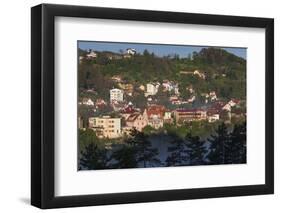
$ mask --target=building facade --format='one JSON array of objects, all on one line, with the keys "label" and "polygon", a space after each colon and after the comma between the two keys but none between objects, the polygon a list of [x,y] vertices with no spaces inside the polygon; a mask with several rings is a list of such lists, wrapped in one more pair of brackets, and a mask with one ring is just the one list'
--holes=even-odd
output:
[{"label": "building facade", "polygon": [[191,121],[195,121],[206,120],[207,118],[207,112],[205,110],[199,109],[178,109],[180,110],[175,110],[174,113],[177,125],[179,123],[189,122]]},{"label": "building facade", "polygon": [[129,115],[126,120],[126,127],[129,127],[131,129],[135,128],[139,131],[142,131],[144,127],[148,125],[148,123],[147,118],[145,114],[138,113],[134,113],[130,115]]},{"label": "building facade", "polygon": [[121,127],[121,118],[112,118],[109,116],[105,116],[101,117],[90,117],[89,120],[89,128],[91,128],[95,131],[97,136],[101,138],[117,138],[122,136]]},{"label": "building facade", "polygon": [[97,57],[97,54],[93,51],[91,50],[86,56],[88,57],[86,58],[93,59]]},{"label": "building facade", "polygon": [[153,96],[157,94],[158,90],[158,89],[160,85],[159,83],[148,83],[146,86],[146,91],[145,95],[146,97],[149,96]]},{"label": "building facade", "polygon": [[151,107],[150,105],[144,113],[147,115],[148,121],[148,125],[156,129],[163,127],[163,123],[165,112],[166,111],[164,106],[160,105],[152,105]]},{"label": "building facade", "polygon": [[110,101],[112,102],[116,101],[118,102],[122,102],[123,100],[124,93],[123,90],[118,89],[114,88],[116,89],[111,89],[110,92]]}]

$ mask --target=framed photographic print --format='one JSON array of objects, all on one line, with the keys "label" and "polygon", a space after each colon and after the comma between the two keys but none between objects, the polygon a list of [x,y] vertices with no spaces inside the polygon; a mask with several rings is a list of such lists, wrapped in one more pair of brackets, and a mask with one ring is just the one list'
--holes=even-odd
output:
[{"label": "framed photographic print", "polygon": [[260,18],[138,10],[42,4],[31,8],[32,70],[32,82],[31,199],[32,205],[42,208],[52,208],[190,199],[267,194],[272,194],[274,190],[274,154],[273,150],[274,128],[274,20],[267,18]]}]

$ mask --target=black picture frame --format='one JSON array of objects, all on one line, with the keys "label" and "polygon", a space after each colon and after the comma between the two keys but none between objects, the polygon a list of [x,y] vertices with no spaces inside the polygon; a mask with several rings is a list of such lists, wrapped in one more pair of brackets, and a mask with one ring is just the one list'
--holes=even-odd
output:
[{"label": "black picture frame", "polygon": [[[31,9],[31,112],[31,204],[37,207],[45,209],[50,208],[70,207],[114,204],[147,202],[207,198],[269,194],[274,193],[274,77],[274,20],[269,18],[262,18],[231,16],[200,14],[156,11],[105,8],[97,7],[73,6],[46,4],[41,4]],[[54,53],[55,49],[54,38],[54,29],[55,17],[68,17],[93,18],[107,19],[170,23],[192,24],[260,28],[264,28],[266,33],[265,64],[266,105],[265,152],[265,184],[260,185],[230,186],[209,188],[185,189],[121,193],[69,196],[56,197],[54,194],[55,185],[54,156],[55,109],[54,60]]]}]

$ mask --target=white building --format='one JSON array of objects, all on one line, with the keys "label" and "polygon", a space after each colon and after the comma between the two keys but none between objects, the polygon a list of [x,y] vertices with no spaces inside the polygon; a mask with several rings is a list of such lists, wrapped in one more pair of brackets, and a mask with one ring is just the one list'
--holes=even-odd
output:
[{"label": "white building", "polygon": [[163,119],[164,123],[172,123],[173,121],[172,116],[172,112],[170,111],[165,111]]},{"label": "white building", "polygon": [[152,116],[152,117],[148,119],[148,125],[149,125],[155,129],[158,129],[163,127],[163,119],[159,118],[156,116]]},{"label": "white building", "polygon": [[93,51],[91,50],[86,56],[88,57],[86,58],[92,59],[97,57],[97,54]]},{"label": "white building", "polygon": [[196,75],[200,78],[205,80],[206,78],[205,74],[204,73],[199,71],[200,70],[194,70],[193,74]]},{"label": "white building", "polygon": [[111,89],[110,92],[110,101],[112,102],[116,101],[118,102],[122,102],[123,100],[124,93],[123,90],[118,89],[114,88],[116,89]]},{"label": "white building", "polygon": [[112,118],[109,116],[104,116],[102,117],[90,117],[89,120],[89,128],[92,128],[96,133],[98,137],[103,138],[116,138],[121,137],[122,133],[121,132],[121,118]]},{"label": "white building", "polygon": [[131,55],[135,55],[136,54],[136,50],[132,48],[129,48],[125,51],[127,51],[127,54]]},{"label": "white building", "polygon": [[86,99],[88,98],[84,98],[82,101],[82,103],[83,105],[94,106],[94,103],[90,98]]},{"label": "white building", "polygon": [[149,96],[153,96],[157,94],[160,84],[158,83],[148,83],[146,89],[145,97],[146,95],[146,97]]}]

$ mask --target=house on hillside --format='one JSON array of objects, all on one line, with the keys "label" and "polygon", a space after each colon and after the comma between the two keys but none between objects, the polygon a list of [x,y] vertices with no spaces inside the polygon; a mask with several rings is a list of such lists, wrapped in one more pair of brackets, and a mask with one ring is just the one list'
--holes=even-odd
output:
[{"label": "house on hillside", "polygon": [[140,85],[139,88],[141,91],[145,91],[145,86],[144,85]]},{"label": "house on hillside", "polygon": [[207,111],[207,118],[209,123],[212,123],[218,121],[220,118],[220,114],[222,109],[220,108],[216,108],[212,107],[214,108],[209,108]]},{"label": "house on hillside", "polygon": [[148,122],[147,119],[146,114],[143,114],[139,112],[136,112],[131,114],[126,118],[125,123],[126,121],[126,126],[123,128],[126,133],[134,128],[139,131],[142,131],[145,126],[147,126]]},{"label": "house on hillside", "polygon": [[207,118],[207,114],[206,110],[200,109],[178,109],[174,111],[175,119],[176,119],[176,123],[178,124],[186,122],[195,121],[206,120]]},{"label": "house on hillside", "polygon": [[231,117],[231,108],[230,104],[227,103],[223,101],[217,101],[213,103],[208,109],[208,111],[215,112],[216,110],[216,114],[219,114],[219,119],[221,119],[225,121],[230,121]]},{"label": "house on hillside", "polygon": [[88,98],[83,98],[81,104],[89,106],[94,106],[94,101],[93,103],[92,99]]},{"label": "house on hillside", "polygon": [[169,124],[173,123],[172,112],[168,110],[166,110],[163,117],[163,122],[165,123],[169,123]]},{"label": "house on hillside", "polygon": [[153,128],[158,129],[162,127],[163,127],[164,121],[164,117],[166,110],[164,106],[158,105],[151,105],[146,109],[144,113],[146,113],[148,120],[148,125],[152,126]]},{"label": "house on hillside", "polygon": [[126,120],[130,115],[138,112],[139,111],[132,106],[134,105],[130,105],[130,104],[128,105],[120,111],[121,116]]},{"label": "house on hillside", "polygon": [[149,96],[153,96],[157,94],[158,92],[158,88],[159,90],[160,83],[156,82],[158,83],[148,83],[146,86],[146,90],[145,97]]},{"label": "house on hillside", "polygon": [[180,74],[189,75],[195,75],[199,77],[200,78],[205,80],[206,78],[205,72],[204,74],[202,71],[197,70],[191,71],[183,70],[179,72]]},{"label": "house on hillside", "polygon": [[117,102],[122,102],[123,100],[124,93],[123,90],[115,88],[116,89],[111,89],[110,92],[110,101],[112,102],[116,101]]},{"label": "house on hillside", "polygon": [[138,52],[133,48],[127,48],[126,50],[127,54],[132,55],[134,55]]},{"label": "house on hillside", "polygon": [[118,82],[122,82],[122,77],[118,75],[114,75],[116,76],[112,76],[111,79],[112,80],[115,82],[120,83]]},{"label": "house on hillside", "polygon": [[97,58],[97,53],[96,53],[92,50],[90,50],[88,54],[85,56],[89,59],[93,59]]},{"label": "house on hillside", "polygon": [[201,71],[197,70],[194,70],[193,75],[196,75],[200,78],[205,80],[206,79],[206,75]]},{"label": "house on hillside", "polygon": [[93,129],[96,133],[97,136],[101,138],[108,138],[112,139],[113,138],[117,138],[122,136],[121,127],[121,118],[112,118],[109,116],[103,116],[101,117],[90,117],[89,120],[89,128]]},{"label": "house on hillside", "polygon": [[96,107],[97,108],[101,108],[106,106],[107,104],[107,103],[104,99],[98,98],[95,103]]}]

